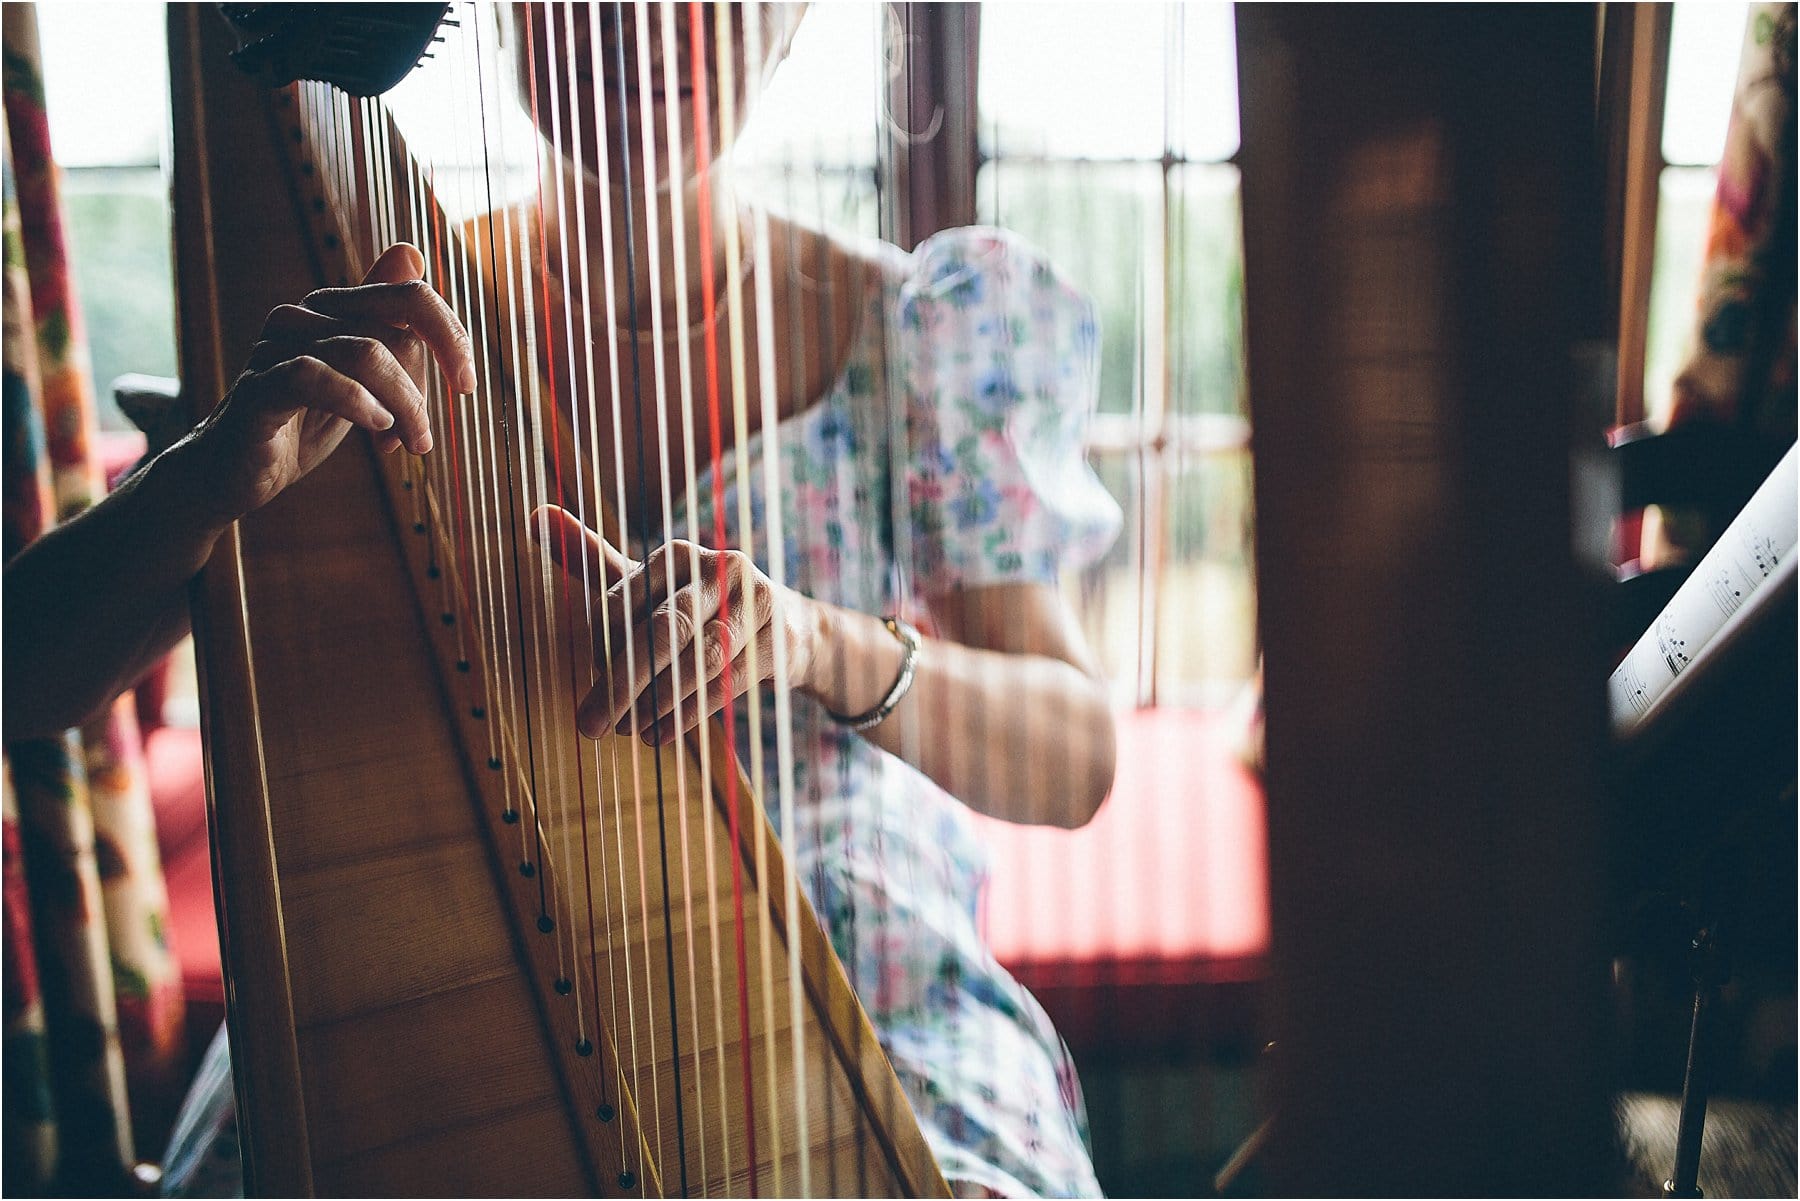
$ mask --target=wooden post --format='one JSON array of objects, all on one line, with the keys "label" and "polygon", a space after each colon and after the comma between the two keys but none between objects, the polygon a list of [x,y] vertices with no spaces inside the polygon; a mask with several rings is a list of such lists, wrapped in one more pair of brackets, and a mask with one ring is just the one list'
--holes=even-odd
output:
[{"label": "wooden post", "polygon": [[894,240],[908,251],[939,230],[975,223],[975,173],[979,159],[976,94],[976,62],[979,37],[979,5],[972,3],[890,5],[888,37],[888,118],[892,124],[882,143],[884,173],[894,191]]},{"label": "wooden post", "polygon": [[1276,1055],[1270,1166],[1276,1195],[1583,1195],[1614,1190],[1603,1063],[1604,958],[1597,933],[1602,890],[1595,765],[1605,737],[1603,683],[1586,581],[1571,549],[1570,457],[1578,427],[1595,424],[1576,361],[1605,323],[1594,110],[1595,14],[1590,6],[1249,6],[1238,8],[1249,384],[1257,464],[1258,570],[1265,666]]}]

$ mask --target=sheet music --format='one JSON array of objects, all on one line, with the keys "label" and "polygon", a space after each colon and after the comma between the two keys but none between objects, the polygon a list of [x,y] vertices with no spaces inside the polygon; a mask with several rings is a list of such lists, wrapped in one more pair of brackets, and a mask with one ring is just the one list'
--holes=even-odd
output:
[{"label": "sheet music", "polygon": [[1796,449],[1792,447],[1610,677],[1609,695],[1614,731],[1621,734],[1642,718],[1731,617],[1795,550],[1797,535]]}]

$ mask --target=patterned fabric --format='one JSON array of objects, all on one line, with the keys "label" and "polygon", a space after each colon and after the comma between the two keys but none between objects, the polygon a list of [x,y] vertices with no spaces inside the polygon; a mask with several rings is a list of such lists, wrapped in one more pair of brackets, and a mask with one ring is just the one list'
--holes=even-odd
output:
[{"label": "patterned fabric", "polygon": [[[859,334],[840,378],[824,399],[778,426],[786,583],[807,594],[863,613],[907,613],[928,629],[931,594],[1014,581],[1046,583],[1101,556],[1120,527],[1120,509],[1085,462],[1082,437],[1096,397],[1097,333],[1092,306],[1060,280],[1037,252],[999,230],[957,230],[930,239],[912,257],[886,245],[869,248],[884,268],[868,295]],[[797,843],[787,851],[900,1078],[947,1178],[968,1195],[1094,1196],[1099,1193],[1086,1145],[1085,1113],[1072,1062],[1040,1005],[997,964],[978,934],[977,903],[987,878],[986,857],[968,809],[917,770],[830,721],[819,706],[795,695],[792,725]],[[723,489],[730,544],[751,545],[767,570],[762,436],[749,440],[752,540],[736,529],[738,479],[728,454]],[[776,818],[774,706],[764,704],[760,761],[766,766],[762,793]],[[695,515],[703,544],[713,527],[711,476],[700,479]],[[751,763],[749,740],[740,723],[740,757]],[[678,511],[672,535],[688,534],[686,514]]]},{"label": "patterned fabric", "polygon": [[[58,1173],[62,1187],[112,1189],[134,1158],[125,1071],[147,1083],[161,1083],[180,1055],[182,1015],[178,965],[167,943],[167,901],[133,699],[129,692],[79,734],[6,747],[20,820],[19,832],[31,909],[20,921],[34,930],[51,1046],[50,1059],[61,1155]],[[58,173],[51,151],[33,6],[8,4],[4,12],[4,109],[7,138],[5,462],[5,546],[8,559],[57,520],[66,520],[101,499],[105,483],[93,445],[97,419],[85,340],[67,256]]]},{"label": "patterned fabric", "polygon": [[24,873],[20,829],[9,764],[0,766],[3,783],[4,855],[4,975],[4,1152],[0,1162],[3,1179],[0,1190],[9,1196],[35,1194],[45,1190],[54,1170],[57,1144],[49,1070],[46,1023],[30,920],[30,905]]},{"label": "patterned fabric", "polygon": [[[1795,5],[1758,3],[1750,11],[1703,261],[1695,326],[1687,358],[1674,383],[1669,427],[1698,422],[1734,424],[1767,440],[1778,449],[1796,440],[1795,313]],[[1671,515],[1663,533],[1678,547],[1699,552],[1719,530],[1707,531],[1681,515]]]},{"label": "patterned fabric", "polygon": [[[1795,5],[1759,3],[1750,12],[1709,230],[1690,356],[1676,379],[1672,424],[1693,420],[1742,421],[1788,443],[1795,438],[1794,153]],[[1760,366],[1765,378],[1746,377]]]}]

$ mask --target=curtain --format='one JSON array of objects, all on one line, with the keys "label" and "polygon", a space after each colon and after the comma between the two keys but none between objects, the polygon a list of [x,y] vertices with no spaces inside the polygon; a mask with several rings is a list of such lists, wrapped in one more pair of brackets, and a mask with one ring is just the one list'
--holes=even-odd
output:
[{"label": "curtain", "polygon": [[1675,382],[1670,426],[1705,421],[1735,424],[1782,447],[1795,440],[1795,5],[1759,4],[1751,8],[1710,222],[1695,321],[1686,358]]},{"label": "curtain", "polygon": [[[167,938],[168,908],[133,697],[128,693],[81,730],[6,746],[6,773],[5,1190],[12,1194],[48,1189],[77,1193],[118,1191],[134,1157],[128,1081],[147,1095],[161,1091],[180,1054],[183,1026],[178,967]],[[39,534],[98,501],[105,487],[93,443],[98,420],[84,334],[67,255],[59,177],[50,149],[34,6],[9,4],[4,9],[5,255],[4,551],[8,560]]]}]

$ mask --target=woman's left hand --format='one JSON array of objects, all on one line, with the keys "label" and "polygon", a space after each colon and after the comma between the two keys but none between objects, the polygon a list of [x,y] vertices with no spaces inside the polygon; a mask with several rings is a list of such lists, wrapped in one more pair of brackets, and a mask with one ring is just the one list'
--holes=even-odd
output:
[{"label": "woman's left hand", "polygon": [[550,505],[534,516],[532,532],[572,580],[586,582],[594,623],[615,632],[610,658],[603,642],[594,649],[599,680],[578,705],[577,726],[588,737],[598,737],[609,728],[622,735],[636,730],[647,744],[664,745],[720,710],[733,698],[775,676],[777,646],[785,651],[787,677],[793,688],[805,687],[817,666],[824,641],[821,615],[810,598],[774,583],[741,549],[713,550],[679,539],[660,546],[642,563],[630,559],[566,511]]}]

